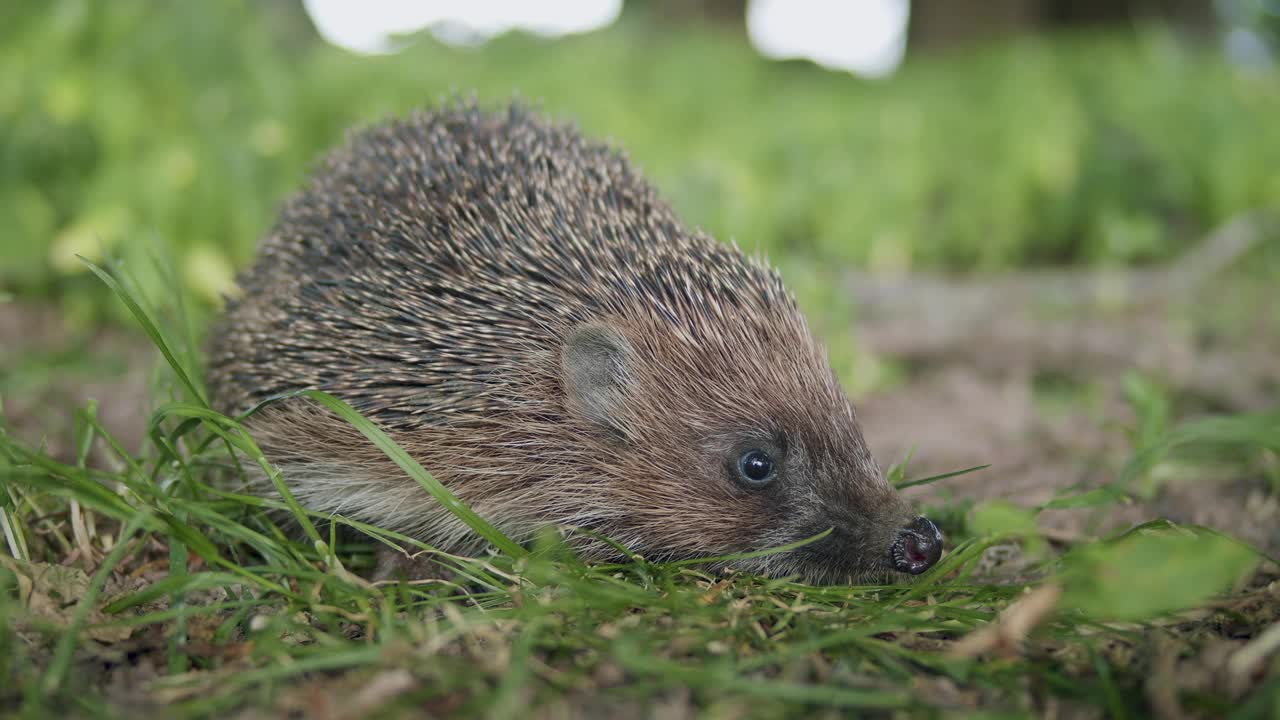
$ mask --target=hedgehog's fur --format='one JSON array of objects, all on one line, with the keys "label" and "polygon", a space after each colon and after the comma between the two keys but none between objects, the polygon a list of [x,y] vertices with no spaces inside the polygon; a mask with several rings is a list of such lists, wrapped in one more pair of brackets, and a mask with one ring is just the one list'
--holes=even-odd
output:
[{"label": "hedgehog's fur", "polygon": [[[913,516],[907,505],[880,475],[847,399],[779,276],[766,265],[685,226],[617,151],[584,141],[571,127],[547,123],[518,107],[491,114],[464,103],[364,130],[327,158],[303,191],[287,202],[255,265],[240,278],[244,297],[231,301],[212,338],[209,382],[217,408],[233,413],[280,393],[309,387],[334,393],[378,424],[461,499],[514,538],[526,538],[542,524],[559,523],[597,530],[652,560],[713,555],[777,546],[834,527],[832,536],[799,550],[737,564],[772,575],[796,572],[816,581],[882,575],[893,534]],[[303,505],[416,536],[445,550],[474,553],[482,543],[356,431],[306,400],[272,404],[249,420],[248,427]],[[750,490],[733,478],[741,450],[760,445],[778,456],[780,477],[762,489]],[[586,543],[581,550],[594,558],[610,554],[604,544]]]}]

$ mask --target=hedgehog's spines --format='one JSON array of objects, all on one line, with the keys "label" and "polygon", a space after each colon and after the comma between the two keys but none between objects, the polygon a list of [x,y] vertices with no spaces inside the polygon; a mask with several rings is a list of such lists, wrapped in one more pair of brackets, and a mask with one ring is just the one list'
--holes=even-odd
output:
[{"label": "hedgehog's spines", "polygon": [[[377,423],[472,507],[518,537],[544,522],[580,524],[604,531],[657,558],[748,549],[807,530],[819,510],[813,498],[847,495],[897,521],[904,508],[879,477],[848,403],[776,271],[701,232],[690,232],[617,149],[583,140],[571,126],[542,122],[518,102],[497,113],[457,99],[442,109],[366,127],[318,164],[305,188],[286,202],[276,223],[212,337],[208,385],[219,409],[235,413],[273,395],[309,387],[332,392]],[[447,549],[466,549],[465,528],[404,479],[402,473],[352,429],[301,401],[290,401],[251,418],[251,431],[307,506],[416,534]],[[798,449],[793,465],[812,477],[811,487],[788,501],[743,492],[727,480],[724,455],[748,441],[766,442],[782,428]],[[562,362],[567,338],[586,325],[625,340],[625,381],[607,401],[579,403],[591,374],[568,372]],[[882,523],[867,522],[853,534],[880,533]]]}]

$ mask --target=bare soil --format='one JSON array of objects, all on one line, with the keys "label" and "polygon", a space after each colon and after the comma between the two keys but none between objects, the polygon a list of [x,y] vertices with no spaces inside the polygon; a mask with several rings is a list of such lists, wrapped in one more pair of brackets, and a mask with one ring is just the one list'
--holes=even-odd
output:
[{"label": "bare soil", "polygon": [[70,326],[57,306],[22,303],[0,303],[0,398],[3,402],[3,427],[27,442],[43,444],[50,454],[63,461],[74,460],[74,438],[71,421],[76,411],[91,400],[97,401],[99,420],[128,450],[138,450],[145,428],[149,379],[158,354],[142,335],[107,326],[88,330]]}]

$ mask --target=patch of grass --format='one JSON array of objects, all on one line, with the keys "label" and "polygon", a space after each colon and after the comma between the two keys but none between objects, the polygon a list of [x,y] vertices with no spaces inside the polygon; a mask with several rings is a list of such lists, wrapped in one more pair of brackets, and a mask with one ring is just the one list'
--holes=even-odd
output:
[{"label": "patch of grass", "polygon": [[1120,473],[1116,484],[1146,497],[1153,495],[1162,480],[1173,474],[1198,474],[1209,466],[1246,467],[1249,474],[1266,480],[1273,495],[1280,492],[1280,409],[1251,413],[1206,416],[1171,427],[1172,401],[1165,389],[1146,378],[1131,375],[1126,382],[1126,394],[1135,416],[1135,424],[1128,435],[1136,451]]},{"label": "patch of grass", "polygon": [[[1168,702],[1243,718],[1264,717],[1280,676],[1276,661],[1258,650],[1262,630],[1279,619],[1272,566],[1262,567],[1257,552],[1214,533],[1161,521],[1055,553],[1038,536],[1032,511],[980,504],[955,526],[950,550],[940,564],[909,585],[816,587],[729,571],[711,574],[688,562],[583,564],[552,535],[523,548],[506,539],[454,499],[372,425],[331,397],[311,397],[359,428],[422,486],[494,545],[491,554],[477,558],[447,557],[409,538],[337,517],[317,516],[291,502],[240,495],[211,480],[253,462],[279,478],[238,421],[207,409],[181,314],[160,316],[118,268],[100,272],[159,348],[170,370],[141,453],[128,453],[98,423],[92,405],[79,414],[76,461],[63,463],[0,433],[0,521],[5,552],[0,565],[0,708],[17,713],[128,716],[144,708],[184,717],[211,716],[246,708],[309,712],[321,707],[340,716],[398,712],[504,717],[686,708],[714,715],[808,716],[822,712],[933,714],[976,710],[1038,715],[1051,706],[1139,717]],[[376,543],[434,554],[458,571],[454,581],[371,583],[356,572]],[[1266,449],[1274,439],[1253,418],[1143,435],[1152,444]],[[1021,574],[992,577],[983,569],[993,550],[1021,544],[1032,554]],[[1112,503],[1124,495],[1119,487],[1060,496],[1046,508]],[[1226,642],[1229,669],[1192,688],[1177,685],[1178,673],[1208,672]],[[85,462],[95,444],[110,449],[115,461],[100,468]],[[348,525],[366,540],[336,544],[334,526]],[[300,537],[275,522],[282,512],[306,529]],[[904,464],[889,472],[896,482],[909,485]]]}]

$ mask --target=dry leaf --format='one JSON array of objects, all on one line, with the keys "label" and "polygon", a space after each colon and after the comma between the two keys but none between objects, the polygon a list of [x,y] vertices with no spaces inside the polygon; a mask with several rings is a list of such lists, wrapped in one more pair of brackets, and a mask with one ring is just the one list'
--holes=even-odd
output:
[{"label": "dry leaf", "polygon": [[[0,564],[14,573],[17,579],[20,603],[33,615],[60,627],[66,627],[70,625],[80,599],[86,595],[90,584],[90,577],[80,569],[61,565],[25,561],[0,555]],[[92,627],[116,619],[95,608],[89,614],[84,632],[89,637],[100,642],[110,643],[124,640],[132,635],[132,627]]]}]

